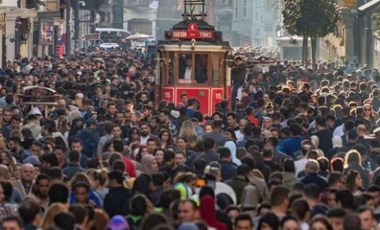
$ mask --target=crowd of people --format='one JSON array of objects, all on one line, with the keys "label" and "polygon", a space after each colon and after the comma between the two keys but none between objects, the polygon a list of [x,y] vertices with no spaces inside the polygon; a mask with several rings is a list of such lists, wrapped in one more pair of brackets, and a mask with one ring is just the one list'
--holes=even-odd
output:
[{"label": "crowd of people", "polygon": [[[98,52],[87,55],[63,58],[18,58],[1,71],[0,108],[0,205],[1,229],[8,230],[30,229],[95,230],[158,229],[201,230],[205,229],[232,230],[368,230],[377,229],[380,218],[380,144],[379,112],[380,104],[380,73],[375,69],[361,69],[350,62],[340,68],[331,63],[320,63],[316,70],[296,62],[281,61],[267,71],[257,67],[247,70],[243,58],[236,58],[236,67],[232,67],[233,100],[223,100],[217,105],[215,114],[206,116],[198,111],[200,104],[183,93],[179,104],[162,101],[157,105],[153,105],[155,78],[153,65],[141,52],[134,50],[120,51]],[[33,106],[23,101],[26,86],[40,86],[52,89],[61,96],[54,108]]]}]

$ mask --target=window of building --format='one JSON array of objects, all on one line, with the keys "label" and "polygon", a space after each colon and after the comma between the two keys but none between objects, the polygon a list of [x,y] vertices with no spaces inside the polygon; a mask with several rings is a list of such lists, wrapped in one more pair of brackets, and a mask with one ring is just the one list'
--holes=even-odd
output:
[{"label": "window of building", "polygon": [[244,18],[248,18],[248,0],[244,0],[243,3],[243,16]]},{"label": "window of building", "polygon": [[235,0],[234,6],[235,8],[235,18],[238,18],[238,11],[239,13],[238,8],[238,0]]}]

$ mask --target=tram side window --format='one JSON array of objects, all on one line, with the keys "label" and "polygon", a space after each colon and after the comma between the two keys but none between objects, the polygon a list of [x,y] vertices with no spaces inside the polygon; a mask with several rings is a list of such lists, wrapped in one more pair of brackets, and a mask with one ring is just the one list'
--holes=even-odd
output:
[{"label": "tram side window", "polygon": [[172,52],[170,53],[169,54],[169,59],[168,76],[168,84],[173,84],[174,82],[174,53]]},{"label": "tram side window", "polygon": [[179,56],[179,62],[178,68],[179,66],[179,81],[182,83],[191,83],[192,78],[193,74],[193,70],[192,63],[193,65],[192,55],[190,54],[184,54]]},{"label": "tram side window", "polygon": [[195,55],[195,81],[198,83],[203,84],[208,82],[208,55],[206,54],[199,54]]}]

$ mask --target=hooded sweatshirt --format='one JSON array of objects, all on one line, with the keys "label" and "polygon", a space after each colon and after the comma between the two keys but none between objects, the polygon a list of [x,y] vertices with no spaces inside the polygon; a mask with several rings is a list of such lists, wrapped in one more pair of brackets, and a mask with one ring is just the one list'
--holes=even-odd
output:
[{"label": "hooded sweatshirt", "polygon": [[219,230],[228,230],[228,227],[224,224],[221,223],[216,220],[216,211],[214,199],[210,196],[209,197],[208,195],[201,198],[200,209],[201,219],[205,221],[206,222],[208,226],[215,228]]}]

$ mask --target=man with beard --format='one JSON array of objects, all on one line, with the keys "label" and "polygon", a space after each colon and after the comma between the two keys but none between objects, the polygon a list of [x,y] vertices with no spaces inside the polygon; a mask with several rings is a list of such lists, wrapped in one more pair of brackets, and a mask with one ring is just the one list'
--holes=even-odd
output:
[{"label": "man with beard", "polygon": [[231,70],[232,74],[233,87],[232,92],[232,110],[235,110],[236,102],[235,100],[238,94],[238,90],[244,83],[246,79],[247,68],[245,63],[241,57],[236,57],[234,61],[234,65]]},{"label": "man with beard", "polygon": [[137,94],[137,98],[139,99],[137,105],[136,103],[136,107],[135,107],[137,111],[142,111],[144,106],[145,105],[149,103],[149,96],[148,92],[144,91],[142,92],[140,92],[138,96]]},{"label": "man with beard", "polygon": [[49,202],[49,193],[48,195],[51,180],[50,179],[47,175],[43,174],[39,174],[41,175],[38,175],[35,182],[33,186],[32,192],[35,197],[40,201],[41,207],[42,207],[46,210],[48,206]]},{"label": "man with beard", "polygon": [[151,129],[148,123],[146,122],[141,122],[139,126],[140,130],[140,144],[142,145],[146,145],[149,138],[153,138],[158,142],[156,143],[160,143],[159,139],[151,133]]},{"label": "man with beard", "polygon": [[182,137],[178,137],[176,140],[176,150],[179,151],[185,152],[186,160],[185,164],[186,164],[187,167],[191,168],[193,165],[194,158],[196,157],[196,153],[193,151],[189,149],[187,149],[187,141]]},{"label": "man with beard", "polygon": [[10,120],[10,121],[9,125],[6,125],[1,128],[1,130],[4,134],[6,138],[8,138],[10,137],[10,133],[15,130],[19,130],[20,128],[20,124],[21,120],[19,116],[15,115],[13,115]]},{"label": "man with beard", "polygon": [[23,149],[21,145],[22,143],[20,138],[18,137],[10,137],[8,141],[8,149],[10,149],[12,154],[16,159],[18,162],[22,162],[28,155],[24,149]]},{"label": "man with beard", "polygon": [[176,138],[178,136],[179,132],[179,126],[177,122],[170,118],[170,111],[166,109],[165,109],[161,111],[159,117],[161,127],[164,127],[169,130],[172,138]]},{"label": "man with beard", "polygon": [[37,141],[34,141],[29,150],[31,155],[23,160],[23,163],[29,163],[33,165],[40,165],[41,162],[40,162],[39,158],[41,155],[43,151],[43,147],[41,142]]},{"label": "man with beard", "polygon": [[164,165],[164,166],[159,169],[160,172],[164,172],[168,174],[170,177],[172,181],[178,173],[181,172],[187,172],[188,170],[186,166],[182,165],[177,165],[175,159],[175,154],[173,151],[167,150],[169,151],[165,151],[163,159]]},{"label": "man with beard", "polygon": [[116,117],[116,103],[111,101],[107,105],[107,112],[106,117],[105,115],[107,121],[111,121],[114,122]]}]

